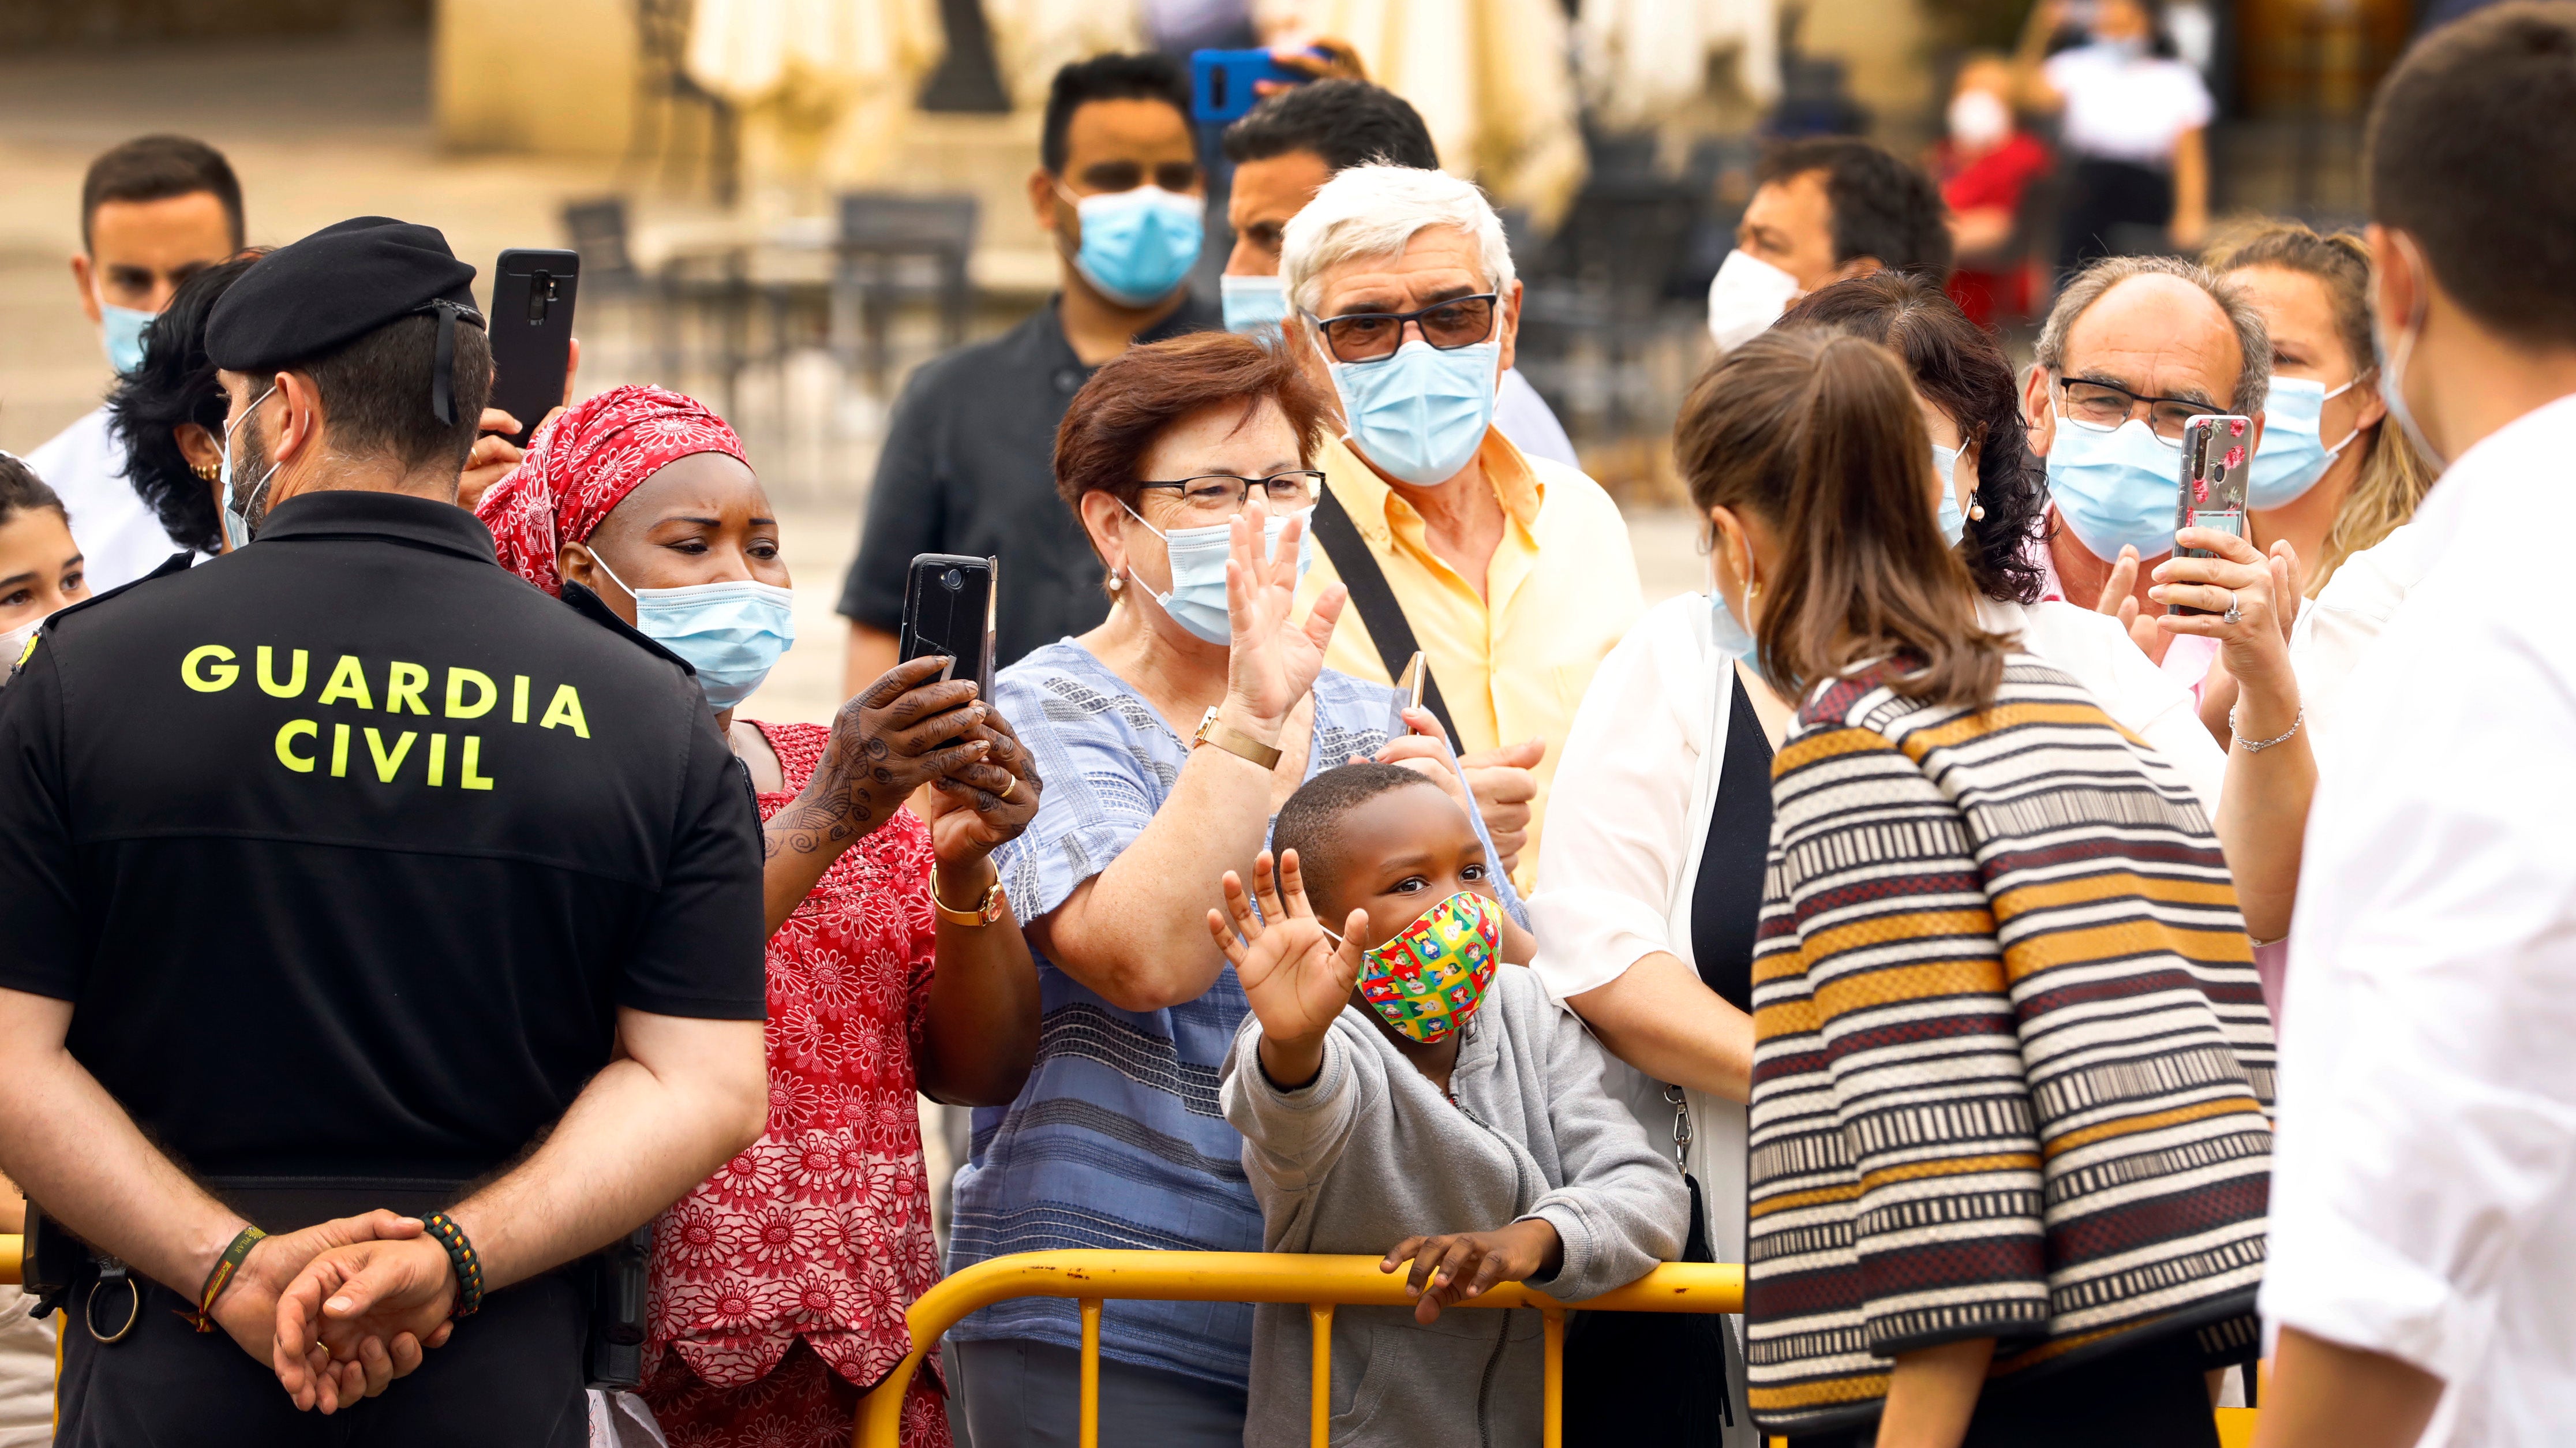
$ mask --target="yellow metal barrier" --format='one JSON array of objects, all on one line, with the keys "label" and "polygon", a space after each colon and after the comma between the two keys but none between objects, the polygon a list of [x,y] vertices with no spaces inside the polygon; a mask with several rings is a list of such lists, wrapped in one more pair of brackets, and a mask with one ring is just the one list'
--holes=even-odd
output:
[{"label": "yellow metal barrier", "polygon": [[[974,1310],[1020,1296],[1076,1299],[1082,1322],[1080,1445],[1097,1448],[1099,1326],[1102,1301],[1134,1299],[1307,1304],[1314,1333],[1310,1434],[1315,1448],[1324,1448],[1329,1411],[1330,1327],[1336,1305],[1407,1306],[1404,1275],[1379,1272],[1380,1257],[1102,1250],[1015,1254],[979,1263],[938,1282],[908,1309],[913,1351],[861,1402],[854,1448],[898,1448],[902,1401],[922,1357],[943,1333]],[[1623,1288],[1583,1303],[1585,1309],[1736,1313],[1742,1310],[1743,1269],[1738,1265],[1667,1264]],[[1535,1289],[1511,1282],[1490,1290],[1462,1308],[1535,1308],[1545,1315],[1544,1448],[1560,1448],[1565,1305]]]},{"label": "yellow metal barrier", "polygon": [[17,1285],[23,1283],[23,1240],[22,1236],[0,1234],[0,1284]]}]

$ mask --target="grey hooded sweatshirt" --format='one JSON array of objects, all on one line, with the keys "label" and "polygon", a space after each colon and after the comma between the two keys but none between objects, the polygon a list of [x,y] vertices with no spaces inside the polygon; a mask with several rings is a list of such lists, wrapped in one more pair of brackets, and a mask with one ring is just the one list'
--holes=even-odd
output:
[{"label": "grey hooded sweatshirt", "polygon": [[[1620,1286],[1679,1254],[1687,1227],[1687,1192],[1673,1161],[1657,1152],[1632,1114],[1601,1090],[1602,1049],[1523,967],[1503,964],[1462,1035],[1449,1098],[1383,1037],[1359,1006],[1346,1007],[1329,1031],[1319,1078],[1300,1091],[1279,1091],[1258,1066],[1259,1018],[1247,1015],[1223,1067],[1222,1109],[1244,1138],[1243,1163],[1264,1214],[1264,1248],[1274,1252],[1381,1255],[1406,1236],[1493,1230],[1530,1216],[1548,1220],[1564,1243],[1560,1270],[1530,1284],[1571,1302]],[[1406,1307],[1342,1307],[1334,1314],[1330,1442],[1415,1448],[1516,1448],[1541,1441],[1544,1326],[1537,1311],[1457,1306],[1423,1327]],[[1245,1444],[1250,1448],[1300,1448],[1308,1442],[1311,1327],[1301,1304],[1256,1306]]]}]

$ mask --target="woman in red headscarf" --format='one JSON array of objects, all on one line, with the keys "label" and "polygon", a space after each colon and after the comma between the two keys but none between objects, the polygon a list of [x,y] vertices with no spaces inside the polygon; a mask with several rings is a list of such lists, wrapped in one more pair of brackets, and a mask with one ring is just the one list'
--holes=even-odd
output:
[{"label": "woman in red headscarf", "polygon": [[[764,1136],[655,1223],[645,1392],[672,1446],[847,1444],[858,1398],[911,1349],[904,1310],[939,1275],[914,1092],[961,1104],[1004,1105],[1017,1094],[1037,1047],[1037,976],[988,856],[1033,817],[1040,785],[1010,725],[929,659],[899,666],[841,708],[832,727],[737,720],[733,712],[793,636],[775,518],[731,428],[693,400],[652,387],[621,387],[569,409],[539,431],[524,462],[478,503],[504,564],[552,594],[581,589],[693,666],[761,801],[767,854],[770,1119]],[[918,1375],[903,1418],[906,1444],[946,1445],[950,1438],[934,1374]]]}]

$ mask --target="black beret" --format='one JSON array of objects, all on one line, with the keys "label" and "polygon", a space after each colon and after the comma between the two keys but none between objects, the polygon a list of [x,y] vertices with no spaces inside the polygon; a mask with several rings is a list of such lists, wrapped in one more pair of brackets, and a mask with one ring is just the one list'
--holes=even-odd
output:
[{"label": "black beret", "polygon": [[470,287],[476,269],[456,258],[438,229],[371,215],[336,223],[261,258],[219,299],[207,323],[206,354],[220,368],[245,372],[272,369],[319,356],[392,322],[449,301],[478,320]]}]

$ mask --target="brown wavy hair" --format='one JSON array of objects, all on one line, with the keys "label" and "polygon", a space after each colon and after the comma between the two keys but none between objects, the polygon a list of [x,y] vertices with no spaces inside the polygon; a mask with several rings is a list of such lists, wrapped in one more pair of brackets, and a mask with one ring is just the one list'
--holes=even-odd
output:
[{"label": "brown wavy hair", "polygon": [[1053,466],[1059,494],[1078,517],[1083,494],[1105,490],[1132,508],[1140,495],[1141,459],[1167,427],[1200,410],[1228,403],[1239,404],[1247,422],[1265,401],[1277,404],[1297,436],[1301,466],[1311,466],[1326,429],[1324,397],[1285,351],[1244,335],[1206,331],[1130,349],[1102,366],[1072,399],[1057,431]]},{"label": "brown wavy hair", "polygon": [[[2265,219],[2224,235],[2206,254],[2205,265],[2221,274],[2249,267],[2273,267],[2310,276],[2322,285],[2334,315],[2338,334],[2359,376],[2376,372],[2376,353],[2368,310],[2373,267],[2363,239],[2348,230],[2321,234],[2297,220]],[[2359,474],[2337,510],[2319,559],[2302,563],[2309,569],[2306,595],[2314,598],[2345,559],[2376,544],[2411,518],[2437,476],[2391,419],[2384,417],[2355,442],[2367,449]]]},{"label": "brown wavy hair", "polygon": [[1761,598],[1754,629],[1763,674],[1800,694],[1871,660],[1894,657],[1909,666],[1887,683],[1899,695],[1938,705],[1984,709],[1994,698],[2008,641],[1978,625],[1975,581],[1957,552],[1941,537],[1934,513],[1928,438],[1905,365],[1885,346],[1828,326],[1781,324],[1731,352],[1703,375],[1685,401],[1675,438],[1678,465],[1702,514],[1719,505],[1760,518],[1783,546],[1779,572]]}]

